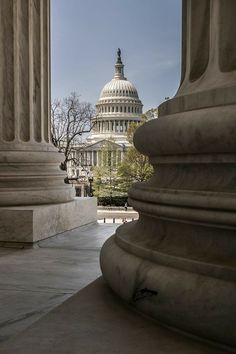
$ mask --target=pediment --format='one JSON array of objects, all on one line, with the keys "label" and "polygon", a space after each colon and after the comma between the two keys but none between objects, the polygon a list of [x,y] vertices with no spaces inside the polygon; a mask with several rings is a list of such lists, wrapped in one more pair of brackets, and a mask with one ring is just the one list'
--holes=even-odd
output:
[{"label": "pediment", "polygon": [[123,146],[118,144],[114,142],[109,140],[104,139],[102,140],[97,142],[93,144],[85,146],[85,150],[91,150],[89,151],[95,150],[99,150],[103,148],[108,147],[112,149],[122,149],[123,147]]}]

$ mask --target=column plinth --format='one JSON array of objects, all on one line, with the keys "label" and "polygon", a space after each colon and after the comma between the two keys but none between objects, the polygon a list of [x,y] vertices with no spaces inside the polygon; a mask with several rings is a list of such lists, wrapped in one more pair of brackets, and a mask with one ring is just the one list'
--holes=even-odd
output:
[{"label": "column plinth", "polygon": [[155,171],[153,176],[148,182],[134,184],[129,192],[129,202],[140,215],[139,220],[119,227],[115,235],[105,243],[101,253],[101,265],[105,279],[120,296],[143,312],[167,325],[223,345],[236,347],[236,269],[235,265],[236,243],[236,119],[236,99],[235,34],[235,22],[232,15],[236,10],[236,3],[232,1],[208,0],[183,1],[183,32],[182,75],[180,87],[175,97],[159,106],[159,118],[148,122],[138,129],[134,138],[135,145],[139,151],[149,157]]}]

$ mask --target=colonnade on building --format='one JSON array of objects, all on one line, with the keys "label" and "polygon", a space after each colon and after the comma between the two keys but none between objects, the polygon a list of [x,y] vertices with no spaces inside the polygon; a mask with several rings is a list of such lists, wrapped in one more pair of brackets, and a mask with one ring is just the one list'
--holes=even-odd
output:
[{"label": "colonnade on building", "polygon": [[[108,166],[117,167],[124,157],[125,151],[118,148],[116,149],[110,149],[106,151],[102,150],[88,150],[90,149],[76,151],[76,150],[72,151],[72,157],[74,157],[78,162],[78,166],[82,167],[103,166]],[[77,166],[70,166],[71,169],[73,169],[72,174],[75,174],[76,169],[74,168]]]},{"label": "colonnade on building", "polygon": [[130,104],[131,105],[112,105],[106,104],[106,102],[102,103],[104,104],[97,105],[97,110],[98,116],[102,113],[105,118],[107,112],[108,113],[138,113],[138,114],[142,113],[142,107]]},{"label": "colonnade on building", "polygon": [[130,120],[122,119],[117,119],[107,120],[103,118],[102,120],[99,120],[94,123],[94,128],[92,129],[96,132],[103,133],[127,133],[131,124],[134,123],[139,123],[140,121],[140,119],[134,120],[128,119]]}]

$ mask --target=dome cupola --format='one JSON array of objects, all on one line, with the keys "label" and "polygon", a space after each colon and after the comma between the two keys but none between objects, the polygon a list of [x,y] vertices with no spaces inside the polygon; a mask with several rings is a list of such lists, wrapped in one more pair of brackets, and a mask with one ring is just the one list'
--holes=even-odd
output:
[{"label": "dome cupola", "polygon": [[[130,102],[139,105],[143,106],[140,100],[139,101],[138,93],[134,85],[124,77],[124,65],[121,58],[121,51],[118,47],[117,56],[117,60],[115,66],[115,71],[114,78],[104,86],[100,94],[99,99],[97,103],[97,108],[105,103],[109,100],[109,102],[114,101],[114,102],[123,98],[123,97]],[[139,112],[140,114],[140,109]]]}]

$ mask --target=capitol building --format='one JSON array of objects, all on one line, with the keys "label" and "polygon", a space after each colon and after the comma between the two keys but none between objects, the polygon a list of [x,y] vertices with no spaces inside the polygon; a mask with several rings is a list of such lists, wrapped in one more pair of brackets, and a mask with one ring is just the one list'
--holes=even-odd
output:
[{"label": "capitol building", "polygon": [[87,138],[84,144],[74,148],[73,154],[79,162],[79,166],[68,165],[68,173],[69,177],[82,176],[90,168],[94,166],[102,166],[105,164],[103,151],[104,147],[108,148],[111,158],[112,164],[115,165],[122,160],[126,150],[130,145],[127,139],[127,132],[131,123],[137,123],[141,121],[142,111],[143,106],[135,86],[124,76],[124,65],[121,58],[121,49],[117,50],[117,60],[115,66],[115,73],[113,78],[110,82],[106,83],[101,92],[96,105],[96,114],[92,121],[92,128],[91,133]]}]

